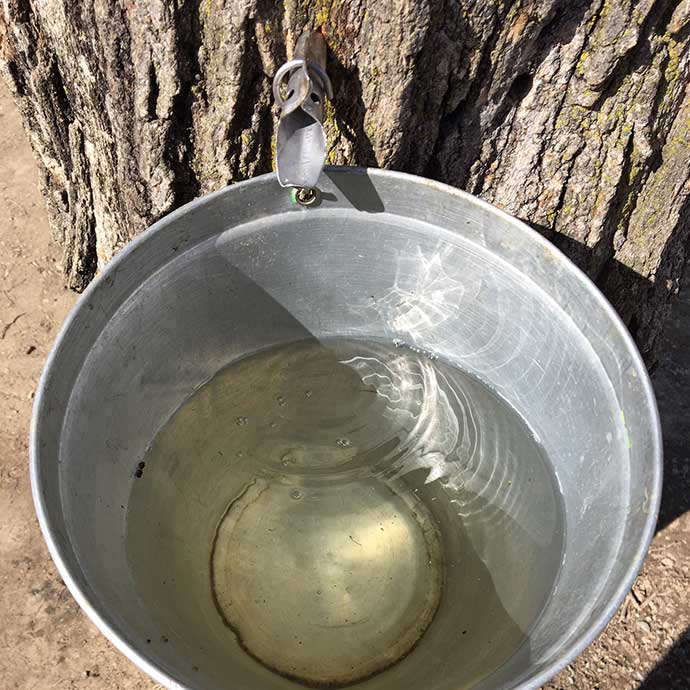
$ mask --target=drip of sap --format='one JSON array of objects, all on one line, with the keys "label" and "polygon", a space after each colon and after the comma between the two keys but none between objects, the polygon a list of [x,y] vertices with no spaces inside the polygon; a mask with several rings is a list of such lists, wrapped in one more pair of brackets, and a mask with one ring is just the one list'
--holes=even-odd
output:
[{"label": "drip of sap", "polygon": [[159,432],[145,458],[145,470],[135,483],[128,508],[127,547],[133,576],[142,599],[167,640],[172,635],[221,680],[239,654],[276,673],[311,686],[344,686],[384,673],[398,686],[426,685],[452,672],[458,687],[467,687],[497,668],[523,646],[554,585],[562,553],[564,527],[562,503],[549,461],[517,412],[481,383],[439,358],[401,344],[337,339],[288,344],[247,357],[224,369],[186,401]]}]

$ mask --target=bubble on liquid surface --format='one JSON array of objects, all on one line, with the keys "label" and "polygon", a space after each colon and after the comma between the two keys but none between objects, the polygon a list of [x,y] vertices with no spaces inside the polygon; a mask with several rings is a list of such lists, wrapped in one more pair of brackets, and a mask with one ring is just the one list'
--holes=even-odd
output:
[{"label": "bubble on liquid surface", "polygon": [[236,425],[239,426],[246,426],[248,423],[248,418],[243,416],[240,416],[236,417]]}]

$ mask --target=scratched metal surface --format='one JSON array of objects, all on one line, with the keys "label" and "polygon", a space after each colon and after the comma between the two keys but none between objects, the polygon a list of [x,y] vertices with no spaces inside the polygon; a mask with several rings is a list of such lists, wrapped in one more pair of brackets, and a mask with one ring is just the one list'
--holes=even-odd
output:
[{"label": "scratched metal surface", "polygon": [[[132,458],[142,456],[155,434],[183,400],[229,362],[258,349],[306,337],[357,336],[401,341],[436,353],[488,384],[526,419],[553,462],[565,500],[567,528],[565,554],[553,598],[531,634],[530,645],[475,688],[537,688],[592,640],[621,602],[646,551],[656,517],[660,490],[660,439],[656,408],[644,367],[627,333],[601,295],[557,250],[519,222],[468,195],[425,180],[391,172],[327,169],[322,178],[320,204],[306,209],[294,204],[270,174],[201,199],[166,217],[121,253],[83,296],[59,338],[47,366],[36,403],[32,435],[32,479],[40,523],[62,575],[80,604],[117,646],[158,681],[172,688],[262,687],[269,690],[291,686],[291,682],[259,669],[239,653],[232,659],[233,677],[220,684],[216,676],[186,670],[184,643],[153,650],[145,643],[150,616],[134,594],[124,549],[124,515],[132,480]],[[526,511],[519,482],[505,483],[500,454],[486,457],[482,475],[492,478],[479,487],[503,511]],[[425,678],[394,678],[394,670],[366,681],[366,688],[406,687]],[[451,660],[431,660],[445,669],[428,688],[454,688]],[[508,573],[497,573],[495,583],[498,594]],[[469,512],[467,519],[487,519]]]}]

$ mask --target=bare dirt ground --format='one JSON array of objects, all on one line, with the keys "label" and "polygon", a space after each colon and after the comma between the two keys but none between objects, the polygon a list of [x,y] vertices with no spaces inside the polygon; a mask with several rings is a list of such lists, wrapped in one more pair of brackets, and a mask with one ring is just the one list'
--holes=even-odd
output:
[{"label": "bare dirt ground", "polygon": [[[13,102],[0,86],[0,407],[4,420],[0,427],[0,687],[10,690],[150,690],[157,687],[114,649],[86,618],[63,585],[47,553],[33,512],[28,471],[28,433],[33,394],[44,360],[61,323],[77,296],[67,291],[57,264],[60,252],[51,241],[47,220],[38,189],[34,162]],[[600,638],[574,663],[545,688],[549,690],[690,690],[690,393],[690,284],[675,306],[665,354],[654,376],[665,434],[665,487],[658,531],[643,570],[622,608]]]}]

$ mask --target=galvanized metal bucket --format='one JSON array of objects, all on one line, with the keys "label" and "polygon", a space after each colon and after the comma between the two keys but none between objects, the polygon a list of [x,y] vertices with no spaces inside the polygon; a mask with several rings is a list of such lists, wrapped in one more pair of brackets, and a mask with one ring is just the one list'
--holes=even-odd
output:
[{"label": "galvanized metal bucket", "polygon": [[[327,168],[317,183],[321,194],[310,207],[301,206],[268,174],[199,199],[163,219],[125,248],[88,289],[62,329],[48,361],[38,390],[31,434],[31,475],[37,514],[53,558],[74,597],[105,635],[125,654],[160,683],[173,689],[290,688],[296,684],[263,668],[239,649],[224,648],[207,625],[183,620],[176,634],[149,642],[157,625],[152,605],[134,589],[124,543],[127,509],[136,465],[163,424],[185,399],[228,363],[263,348],[304,338],[340,336],[403,340],[416,347],[431,350],[485,382],[529,421],[552,461],[563,493],[567,528],[563,560],[551,598],[529,633],[529,643],[499,668],[473,685],[478,690],[539,687],[587,646],[616,611],[640,567],[653,533],[660,498],[661,440],[656,407],[648,376],[629,334],[597,288],[554,247],[522,223],[468,194],[427,180],[389,171]],[[391,669],[362,683],[368,688],[459,688],[452,668],[463,661],[451,650],[427,652],[420,646],[402,672]],[[516,487],[503,487],[506,507],[520,501]],[[494,573],[498,593],[509,574]],[[444,670],[431,678],[431,666]]]}]

